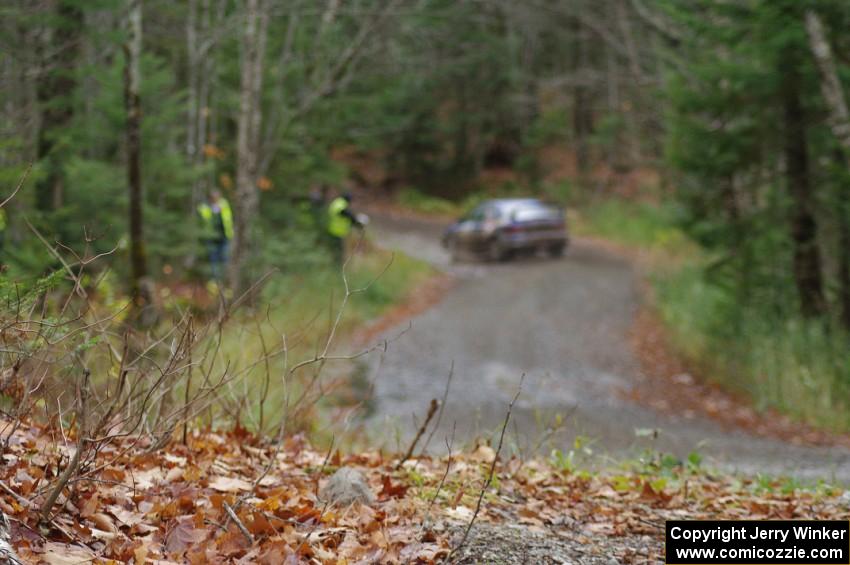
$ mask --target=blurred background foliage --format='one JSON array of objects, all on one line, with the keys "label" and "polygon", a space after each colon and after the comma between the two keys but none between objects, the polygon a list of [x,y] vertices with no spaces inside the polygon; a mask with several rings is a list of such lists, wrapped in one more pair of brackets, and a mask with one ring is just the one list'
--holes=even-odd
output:
[{"label": "blurred background foliage", "polygon": [[[273,288],[331,268],[318,225],[303,222],[303,204],[312,189],[353,190],[365,200],[392,199],[408,208],[445,216],[459,215],[488,196],[533,193],[577,209],[579,231],[665,251],[655,282],[657,303],[681,350],[713,376],[797,417],[849,430],[850,352],[850,149],[832,97],[825,96],[830,70],[846,103],[850,71],[850,3],[840,0],[749,0],[742,2],[651,0],[425,0],[302,1],[145,0],[141,66],[142,150],[146,250],[152,276],[163,285],[203,279],[203,255],[197,241],[196,204],[214,187],[239,204],[237,139],[242,107],[247,5],[266,18],[259,110],[262,118],[254,153],[259,163],[250,187],[259,197],[258,216],[250,219],[252,251],[244,269],[253,277],[275,266],[288,278]],[[21,192],[8,204],[2,261],[8,280],[36,280],[60,266],[33,231],[48,241],[93,254],[117,249],[110,262],[112,289],[129,289],[124,82],[127,2],[116,0],[9,0],[0,7],[1,108],[0,185],[8,196],[30,162],[34,166]],[[829,46],[828,62],[814,56],[816,44]],[[819,21],[820,34],[806,22]]]}]

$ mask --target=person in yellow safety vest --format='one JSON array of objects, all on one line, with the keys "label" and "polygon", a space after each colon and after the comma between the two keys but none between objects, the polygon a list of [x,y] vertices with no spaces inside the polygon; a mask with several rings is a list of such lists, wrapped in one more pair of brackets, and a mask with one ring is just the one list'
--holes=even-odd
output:
[{"label": "person in yellow safety vest", "polygon": [[201,240],[207,250],[212,280],[219,282],[224,278],[224,267],[228,258],[229,243],[233,236],[233,215],[230,205],[218,190],[212,190],[209,195],[208,201],[199,205],[197,210],[201,219]]},{"label": "person in yellow safety vest", "polygon": [[350,233],[353,226],[362,227],[362,225],[350,208],[352,197],[351,193],[346,193],[332,200],[328,208],[328,212],[327,231],[330,238],[332,251],[337,264],[342,265],[345,258],[345,240]]}]

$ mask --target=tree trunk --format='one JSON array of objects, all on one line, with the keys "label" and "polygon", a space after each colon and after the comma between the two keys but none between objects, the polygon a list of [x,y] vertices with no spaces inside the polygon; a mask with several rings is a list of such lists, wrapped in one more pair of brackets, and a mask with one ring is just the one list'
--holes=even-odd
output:
[{"label": "tree trunk", "polygon": [[841,309],[841,325],[850,332],[850,203],[846,203],[846,197],[839,200],[839,209],[838,230],[839,234],[838,251],[838,280],[839,286],[838,290]]},{"label": "tree trunk", "polygon": [[189,205],[189,216],[194,217],[197,205],[203,200],[207,180],[205,175],[197,174],[206,161],[205,147],[208,143],[209,93],[210,76],[213,71],[212,41],[209,37],[212,25],[212,10],[209,0],[200,0],[200,7],[198,0],[189,0],[186,32],[188,93],[187,98],[187,119],[186,152],[188,162],[192,167],[193,175],[191,194]]},{"label": "tree trunk", "polygon": [[[838,77],[832,51],[820,18],[814,11],[810,10],[804,15],[809,44],[819,71],[821,92],[829,110],[829,124],[832,132],[838,141],[841,149],[836,148],[836,160],[842,172],[846,171],[850,162],[850,114],[841,84]],[[850,330],[850,212],[850,208],[839,194],[838,206],[838,290],[841,313],[840,319],[843,327]]]},{"label": "tree trunk", "polygon": [[42,113],[37,145],[38,160],[46,162],[46,174],[42,180],[36,184],[36,205],[38,209],[49,212],[62,206],[64,198],[64,148],[57,145],[56,141],[59,133],[70,124],[73,114],[72,104],[70,98],[76,85],[74,74],[75,67],[80,48],[80,36],[83,25],[83,13],[75,2],[61,1],[57,6],[55,16],[60,24],[50,28],[49,38],[43,46],[45,54],[42,64],[46,69],[38,83],[37,90],[38,101]]},{"label": "tree trunk", "polygon": [[579,176],[583,178],[590,168],[589,136],[592,129],[592,114],[589,88],[586,83],[587,57],[586,35],[580,21],[575,19],[573,25],[574,34],[573,67],[573,73],[575,80],[575,85],[573,91],[573,121],[576,157],[576,164]]},{"label": "tree trunk", "polygon": [[841,144],[846,157],[850,157],[850,116],[840,81],[838,77],[832,52],[819,16],[815,12],[808,10],[805,17],[807,32],[811,49],[819,71],[821,91],[829,109],[831,130]]},{"label": "tree trunk", "polygon": [[[196,138],[195,161],[196,167],[200,168],[206,161],[205,147],[208,143],[208,125],[210,117],[210,83],[214,68],[214,53],[211,45],[199,54],[201,69],[198,77],[197,92],[196,121],[195,132]],[[210,0],[202,0],[201,29],[206,37],[212,32],[212,9],[210,5]],[[195,213],[195,206],[202,200],[204,192],[208,185],[206,176],[196,177],[193,187],[193,202],[191,213]]]},{"label": "tree trunk", "polygon": [[241,271],[251,247],[251,229],[257,214],[259,203],[259,196],[256,184],[259,159],[259,133],[262,114],[261,101],[263,66],[268,18],[268,10],[264,0],[247,0],[245,6],[241,64],[240,101],[237,136],[237,163],[234,235],[230,273],[230,282],[235,293],[239,291],[243,276]]},{"label": "tree trunk", "polygon": [[793,244],[793,263],[794,277],[799,296],[801,312],[805,317],[815,317],[823,315],[826,311],[821,268],[821,260],[817,237],[817,224],[813,209],[813,191],[811,187],[806,134],[806,119],[802,99],[799,71],[799,57],[793,47],[787,47],[781,58],[779,71],[782,77],[782,91],[785,128],[784,135],[787,185],[793,204],[791,216],[791,236]]},{"label": "tree trunk", "polygon": [[[840,144],[841,150],[836,149],[836,161],[842,172],[846,173],[850,159],[850,115],[843,89],[839,80],[832,51],[820,18],[814,11],[808,10],[805,16],[806,28],[810,47],[819,71],[821,92],[829,110],[829,124],[833,134]],[[838,194],[838,291],[841,308],[841,325],[850,331],[850,206],[845,202],[846,197]]]},{"label": "tree trunk", "polygon": [[[621,107],[619,81],[619,72],[616,54],[612,48],[606,45],[605,49],[606,59],[606,99],[607,103],[606,108],[606,112],[609,117],[621,115]],[[622,136],[618,134],[611,144],[606,147],[605,158],[609,168],[613,169],[618,167],[617,158],[621,151],[621,146],[623,141]]]},{"label": "tree trunk", "polygon": [[621,109],[626,131],[626,141],[624,147],[629,167],[639,165],[643,158],[641,152],[640,128],[638,112],[643,111],[646,106],[641,90],[641,83],[643,79],[639,55],[633,32],[626,0],[615,0],[615,10],[617,22],[623,38],[627,56],[631,87],[631,97]]},{"label": "tree trunk", "polygon": [[127,178],[129,193],[130,257],[131,261],[131,285],[137,300],[143,302],[137,306],[145,306],[145,297],[140,293],[142,279],[147,273],[146,257],[143,224],[143,195],[141,175],[141,112],[140,89],[140,60],[142,48],[142,0],[128,0],[128,41],[124,48],[125,56],[124,83],[125,87],[127,165]]},{"label": "tree trunk", "polygon": [[[187,160],[193,167],[197,164],[198,156],[203,154],[198,140],[199,92],[199,79],[198,66],[200,62],[198,40],[198,0],[189,0],[187,9],[186,32],[187,72],[187,83],[186,150]],[[197,180],[193,180],[190,210],[194,213],[194,209],[200,200]]]}]

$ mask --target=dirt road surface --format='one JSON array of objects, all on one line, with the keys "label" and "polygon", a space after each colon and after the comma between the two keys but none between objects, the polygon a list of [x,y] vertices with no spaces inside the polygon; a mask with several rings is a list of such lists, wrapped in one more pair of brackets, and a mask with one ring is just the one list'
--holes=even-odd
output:
[{"label": "dirt road surface", "polygon": [[[696,450],[713,466],[748,473],[786,474],[801,478],[850,483],[850,450],[834,447],[805,447],[726,430],[707,418],[684,418],[656,412],[627,400],[628,392],[640,378],[640,369],[627,338],[640,300],[635,273],[629,263],[581,240],[573,242],[563,260],[529,259],[502,264],[452,263],[439,244],[441,225],[404,218],[379,217],[370,226],[379,245],[421,258],[450,273],[457,281],[441,302],[412,320],[412,327],[391,345],[382,360],[373,359],[374,401],[366,425],[371,435],[383,440],[388,447],[404,449],[421,422],[432,398],[442,398],[451,364],[455,364],[450,394],[438,429],[427,448],[432,451],[445,450],[445,440],[456,426],[455,445],[498,431],[524,373],[523,391],[514,409],[506,446],[546,453],[556,448],[569,453],[577,436],[589,439],[594,458],[633,456],[649,448],[685,457]],[[547,435],[548,424],[560,415],[563,427]],[[408,326],[407,322],[385,333],[390,338]],[[647,430],[658,430],[657,437],[647,436]]]}]

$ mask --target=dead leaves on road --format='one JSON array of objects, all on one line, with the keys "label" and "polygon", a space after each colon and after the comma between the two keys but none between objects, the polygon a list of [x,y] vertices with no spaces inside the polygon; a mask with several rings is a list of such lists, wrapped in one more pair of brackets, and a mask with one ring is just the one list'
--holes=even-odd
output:
[{"label": "dead leaves on road", "polygon": [[[13,545],[27,562],[58,564],[94,562],[165,563],[434,563],[446,558],[452,546],[451,533],[468,520],[489,468],[489,451],[480,448],[469,455],[456,454],[445,482],[446,459],[414,458],[395,471],[396,460],[376,452],[334,457],[330,460],[299,438],[289,438],[280,450],[265,445],[241,431],[235,435],[207,433],[190,438],[189,446],[174,444],[165,451],[145,454],[143,442],[110,445],[88,464],[89,480],[73,481],[60,500],[61,508],[49,528],[38,525],[36,509],[68,457],[35,427],[23,428],[14,435],[0,467],[0,509],[12,519]],[[822,488],[805,491],[769,481],[749,481],[682,468],[632,470],[598,475],[560,470],[541,460],[521,462],[515,459],[501,463],[479,519],[497,523],[521,524],[536,531],[590,540],[618,536],[650,536],[660,546],[665,518],[846,518],[848,509],[841,491]],[[339,465],[359,469],[377,496],[375,504],[336,508],[318,499],[319,487]]]}]

